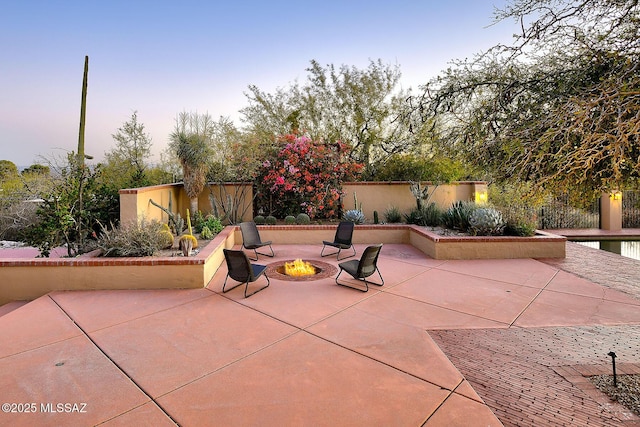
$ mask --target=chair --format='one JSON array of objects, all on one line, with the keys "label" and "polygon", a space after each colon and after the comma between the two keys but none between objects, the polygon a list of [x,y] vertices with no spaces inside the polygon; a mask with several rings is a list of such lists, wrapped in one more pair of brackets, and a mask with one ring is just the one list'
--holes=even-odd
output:
[{"label": "chair", "polygon": [[[383,245],[381,244],[377,244],[366,248],[361,257],[360,260],[353,260],[344,262],[339,264],[340,271],[335,279],[337,284],[342,286],[349,287],[366,293],[369,289],[369,284],[380,286],[384,286],[384,281],[377,266],[377,262],[380,251]],[[340,283],[338,279],[340,275],[344,270],[355,279],[365,283],[365,290],[345,283]],[[374,274],[377,270],[382,283],[371,282],[366,279]]]},{"label": "chair", "polygon": [[[270,285],[269,279],[265,272],[266,270],[266,266],[254,264],[251,264],[246,254],[241,250],[235,250],[223,249],[224,254],[228,270],[228,272],[223,285],[222,291],[225,293],[245,283],[244,297],[246,298],[264,289]],[[254,282],[262,275],[267,279],[267,285],[249,294],[247,294],[249,283]],[[225,290],[226,284],[229,277],[241,283]]]},{"label": "chair", "polygon": [[[249,258],[253,261],[258,261],[258,254],[271,257],[275,255],[273,250],[271,246],[272,241],[262,242],[255,222],[242,222],[240,226],[243,242],[241,247],[251,250],[255,251],[255,259]],[[271,254],[262,253],[257,251],[259,248],[267,246],[271,249]]]},{"label": "chair", "polygon": [[[337,254],[337,260],[345,259],[356,255],[355,249],[352,243],[352,238],[354,227],[354,223],[349,221],[344,221],[339,223],[333,242],[323,241],[323,248],[320,255],[323,257]],[[341,258],[339,257],[341,250],[353,248],[353,254]],[[338,249],[338,251],[326,254],[324,254],[324,251],[327,246],[333,247]]]}]

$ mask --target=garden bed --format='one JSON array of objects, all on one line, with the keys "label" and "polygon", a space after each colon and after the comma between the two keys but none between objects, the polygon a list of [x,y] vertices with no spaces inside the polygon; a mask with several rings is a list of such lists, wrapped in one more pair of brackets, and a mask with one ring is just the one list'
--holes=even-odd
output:
[{"label": "garden bed", "polygon": [[[166,289],[199,288],[207,285],[224,260],[223,249],[242,243],[239,227],[228,226],[212,240],[200,249],[197,255],[190,257],[179,256],[124,258],[87,257],[50,259],[44,258],[0,259],[0,305],[10,301],[31,300],[55,290],[140,289]],[[356,225],[352,241],[356,244],[409,244],[419,249],[429,257],[437,259],[526,258],[564,258],[566,238],[542,232],[530,237],[515,237],[503,236],[491,237],[443,236],[419,226],[399,224]],[[336,224],[324,225],[258,226],[262,240],[272,240],[274,244],[321,245],[323,240],[332,240],[335,234]]]}]

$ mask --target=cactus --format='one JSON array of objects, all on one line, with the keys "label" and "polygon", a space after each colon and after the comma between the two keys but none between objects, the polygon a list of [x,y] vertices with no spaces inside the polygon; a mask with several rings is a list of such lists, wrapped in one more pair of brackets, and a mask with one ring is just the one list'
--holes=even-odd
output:
[{"label": "cactus", "polygon": [[270,215],[265,218],[265,220],[266,224],[271,225],[276,225],[277,221],[277,220],[274,216]]},{"label": "cactus", "polygon": [[363,224],[365,221],[365,217],[362,211],[353,209],[355,210],[349,210],[344,213],[343,218],[345,221],[349,221],[354,223],[357,224]]},{"label": "cactus", "polygon": [[478,208],[473,202],[465,201],[457,201],[443,214],[442,219],[444,225],[448,228],[463,231],[467,231],[469,228],[469,219],[473,211]]},{"label": "cactus", "polygon": [[264,216],[260,215],[258,215],[254,217],[254,221],[257,225],[261,225],[265,224],[266,221]]},{"label": "cactus", "polygon": [[296,219],[294,216],[290,215],[289,215],[284,218],[284,223],[288,225],[291,225],[296,224]]},{"label": "cactus", "polygon": [[302,225],[306,225],[311,223],[309,215],[302,213],[300,213],[296,218],[296,223]]},{"label": "cactus", "polygon": [[209,227],[205,225],[206,226],[203,226],[201,231],[200,234],[202,238],[208,240],[212,239],[214,235],[210,228]]},{"label": "cactus", "polygon": [[374,224],[379,224],[379,215],[377,210],[374,210],[373,214],[374,220]]},{"label": "cactus", "polygon": [[469,218],[469,230],[472,235],[483,235],[487,236],[492,235],[502,235],[506,224],[500,212],[493,208],[486,208],[478,208],[473,211]]},{"label": "cactus", "polygon": [[[167,225],[167,229],[163,228],[160,232],[161,238],[163,242],[162,249],[168,249],[172,247],[174,243],[174,237]],[[166,226],[166,223],[162,225]]]},{"label": "cactus", "polygon": [[188,257],[193,249],[197,248],[197,239],[193,236],[189,234],[184,234],[186,235],[181,236],[179,240],[179,247],[182,251],[184,255]]}]

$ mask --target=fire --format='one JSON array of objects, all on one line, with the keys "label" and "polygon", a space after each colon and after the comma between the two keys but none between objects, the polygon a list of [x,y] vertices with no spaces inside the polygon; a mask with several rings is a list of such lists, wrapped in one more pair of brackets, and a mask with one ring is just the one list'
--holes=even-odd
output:
[{"label": "fire", "polygon": [[316,272],[316,268],[311,264],[300,259],[293,260],[295,261],[285,263],[284,267],[286,275],[291,276],[301,276],[314,275]]}]

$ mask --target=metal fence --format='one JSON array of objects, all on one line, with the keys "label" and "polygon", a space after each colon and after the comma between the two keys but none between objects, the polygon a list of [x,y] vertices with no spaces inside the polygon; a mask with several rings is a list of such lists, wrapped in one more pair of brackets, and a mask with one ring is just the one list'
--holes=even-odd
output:
[{"label": "metal fence", "polygon": [[622,220],[622,224],[623,228],[640,228],[640,191],[624,191],[623,193]]},{"label": "metal fence", "polygon": [[598,198],[580,207],[573,206],[569,201],[569,196],[564,196],[558,196],[541,207],[538,211],[537,219],[538,223],[537,228],[542,229],[581,228],[600,228],[600,204]]}]

